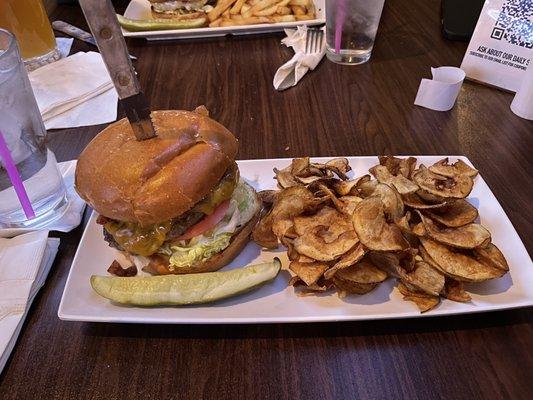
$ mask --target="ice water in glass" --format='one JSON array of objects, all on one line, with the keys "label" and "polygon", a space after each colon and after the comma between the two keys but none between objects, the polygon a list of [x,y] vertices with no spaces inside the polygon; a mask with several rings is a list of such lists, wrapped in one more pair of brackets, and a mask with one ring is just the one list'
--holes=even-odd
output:
[{"label": "ice water in glass", "polygon": [[66,193],[63,181],[54,155],[45,145],[46,131],[23,63],[19,54],[15,39],[9,32],[0,29],[0,131],[7,145],[11,156],[20,176],[36,216],[32,219],[27,219],[4,164],[5,160],[0,159],[0,228],[33,227],[41,226],[59,217],[66,207]]},{"label": "ice water in glass", "polygon": [[384,3],[384,0],[326,0],[326,56],[332,61],[337,63],[354,65],[363,63],[369,60],[375,40]]}]

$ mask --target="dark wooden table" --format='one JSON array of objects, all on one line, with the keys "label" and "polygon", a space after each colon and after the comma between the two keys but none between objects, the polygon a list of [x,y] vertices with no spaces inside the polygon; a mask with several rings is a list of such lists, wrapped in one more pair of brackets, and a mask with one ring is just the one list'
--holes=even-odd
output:
[{"label": "dark wooden table", "polygon": [[[47,282],[31,308],[17,344],[0,379],[0,399],[264,399],[385,399],[400,398],[479,399],[530,399],[533,392],[533,311],[528,309],[464,316],[388,321],[294,325],[188,326],[105,324],[62,322],[57,317],[57,310],[70,265],[83,230],[81,226],[68,234],[60,234],[60,250]],[[315,71],[308,74],[298,86],[280,94],[271,87],[276,69],[293,54],[280,44],[281,34],[156,43],[128,41],[131,52],[140,58],[135,67],[154,109],[190,109],[204,103],[214,117],[240,137],[239,159],[274,157],[397,154],[464,154],[477,166],[512,221],[530,253],[533,248],[532,212],[533,184],[533,123],[519,118],[508,109],[513,95],[468,82],[463,85],[457,104],[451,112],[435,112],[412,105],[421,77],[430,77],[430,66],[459,65],[467,44],[445,41],[440,34],[439,0],[387,0],[371,62],[360,66],[339,66],[324,60]],[[103,126],[49,132],[50,144],[60,161],[76,158],[85,145]],[[61,5],[53,17],[86,27],[78,7]],[[95,50],[89,46],[75,41],[74,50]]]}]

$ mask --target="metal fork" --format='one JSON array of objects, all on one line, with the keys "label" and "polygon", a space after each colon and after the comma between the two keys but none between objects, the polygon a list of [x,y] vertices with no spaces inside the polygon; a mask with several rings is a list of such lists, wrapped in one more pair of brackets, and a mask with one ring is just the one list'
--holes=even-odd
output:
[{"label": "metal fork", "polygon": [[306,42],[305,53],[310,54],[317,53],[321,51],[324,33],[322,29],[312,28],[308,28],[307,33]]}]

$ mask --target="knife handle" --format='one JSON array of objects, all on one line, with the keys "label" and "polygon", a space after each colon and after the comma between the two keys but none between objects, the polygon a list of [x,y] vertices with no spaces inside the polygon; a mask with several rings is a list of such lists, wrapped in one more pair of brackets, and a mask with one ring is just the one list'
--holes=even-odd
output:
[{"label": "knife handle", "polygon": [[95,41],[91,34],[77,27],[65,22],[60,20],[52,21],[52,27],[56,30],[83,41],[93,45],[97,46]]},{"label": "knife handle", "polygon": [[121,99],[136,95],[142,91],[131,62],[128,56],[127,47],[118,22],[114,8],[110,0],[79,0],[82,9],[93,36],[96,42],[118,94]]}]

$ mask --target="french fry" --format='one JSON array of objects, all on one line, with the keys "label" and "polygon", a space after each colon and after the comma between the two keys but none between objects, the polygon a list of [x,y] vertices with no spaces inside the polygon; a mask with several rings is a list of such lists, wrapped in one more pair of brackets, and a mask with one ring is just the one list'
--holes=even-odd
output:
[{"label": "french fry", "polygon": [[277,11],[275,12],[279,15],[287,15],[291,14],[291,9],[289,7],[285,6],[277,6]]},{"label": "french fry", "polygon": [[257,12],[267,8],[279,2],[279,0],[261,0],[256,4],[251,7],[247,12],[243,13],[243,16],[246,18],[250,17],[256,13]]},{"label": "french fry", "polygon": [[243,6],[246,2],[246,0],[237,0],[235,4],[233,6],[230,11],[231,14],[235,15],[240,13]]},{"label": "french fry", "polygon": [[219,27],[221,24],[223,19],[220,17],[215,20],[209,23],[209,27]]},{"label": "french fry", "polygon": [[276,22],[293,22],[296,20],[294,15],[284,15],[276,16],[276,15],[271,18]]},{"label": "french fry", "polygon": [[228,8],[222,13],[222,17],[226,19],[229,19],[230,17],[230,9]]},{"label": "french fry", "polygon": [[269,16],[275,14],[279,5],[276,4],[272,6],[263,10],[255,12],[253,15],[256,16]]},{"label": "french fry", "polygon": [[242,20],[244,17],[240,14],[236,14],[238,15],[231,15],[230,18],[232,20]]},{"label": "french fry", "polygon": [[289,5],[294,6],[299,6],[308,7],[310,2],[310,0],[290,0]]},{"label": "french fry", "polygon": [[236,0],[219,0],[216,5],[207,15],[209,20],[212,21],[216,20],[219,16],[229,8]]},{"label": "french fry", "polygon": [[247,3],[243,5],[241,9],[241,17],[242,15],[242,14],[246,13],[252,6],[248,3]]},{"label": "french fry", "polygon": [[297,21],[311,20],[315,19],[315,15],[313,14],[307,14],[303,15],[296,15],[295,17]]},{"label": "french fry", "polygon": [[306,11],[304,7],[302,6],[293,5],[292,4],[291,9],[294,15],[305,15],[306,13]]},{"label": "french fry", "polygon": [[271,18],[267,17],[252,17],[254,16],[246,18],[238,19],[226,20],[222,21],[221,26],[247,25],[257,24],[268,23],[272,23],[273,21]]}]

